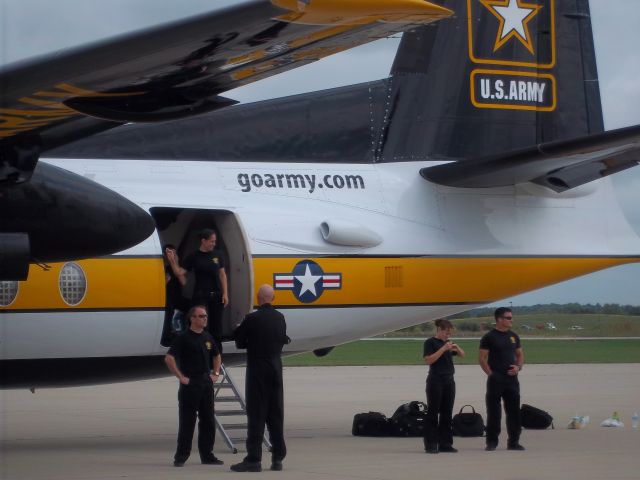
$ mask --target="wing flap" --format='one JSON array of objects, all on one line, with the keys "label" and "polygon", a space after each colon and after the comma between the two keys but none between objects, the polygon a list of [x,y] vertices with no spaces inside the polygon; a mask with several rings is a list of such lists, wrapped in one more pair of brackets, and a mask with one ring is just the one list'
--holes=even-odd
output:
[{"label": "wing flap", "polygon": [[448,163],[421,169],[420,174],[426,179],[435,183],[458,188],[493,188],[531,182],[545,186],[557,192],[561,192],[635,166],[640,163],[640,125],[567,141],[552,142],[517,151],[499,155]]}]

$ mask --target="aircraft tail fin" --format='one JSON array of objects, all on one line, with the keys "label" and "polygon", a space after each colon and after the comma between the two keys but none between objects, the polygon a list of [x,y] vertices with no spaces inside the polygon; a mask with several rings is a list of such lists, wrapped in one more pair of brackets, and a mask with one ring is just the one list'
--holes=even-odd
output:
[{"label": "aircraft tail fin", "polygon": [[392,67],[387,96],[386,117],[380,130],[375,157],[376,161],[429,160],[461,160],[513,151],[539,144],[582,137],[604,131],[588,0],[445,0],[442,5],[456,12],[455,16],[404,34]]}]

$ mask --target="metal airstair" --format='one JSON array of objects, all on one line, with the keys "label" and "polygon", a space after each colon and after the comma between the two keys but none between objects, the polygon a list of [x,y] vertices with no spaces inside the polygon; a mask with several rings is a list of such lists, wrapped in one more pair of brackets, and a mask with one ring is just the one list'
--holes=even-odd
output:
[{"label": "metal airstair", "polygon": [[[216,427],[228,447],[234,454],[238,452],[237,444],[243,445],[247,435],[247,422],[246,405],[244,399],[224,365],[221,365],[220,371],[222,380],[213,385],[214,393],[215,412],[214,416]],[[265,435],[263,442],[267,449],[271,450],[271,446],[265,431]]]}]

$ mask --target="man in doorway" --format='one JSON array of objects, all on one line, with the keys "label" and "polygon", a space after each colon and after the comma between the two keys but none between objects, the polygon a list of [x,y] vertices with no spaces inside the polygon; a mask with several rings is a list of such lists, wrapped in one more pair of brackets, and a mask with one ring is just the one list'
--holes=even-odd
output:
[{"label": "man in doorway", "polygon": [[507,450],[526,450],[519,442],[521,431],[520,408],[520,390],[518,376],[523,367],[524,361],[524,355],[519,336],[511,330],[513,323],[513,314],[511,308],[501,307],[495,310],[494,315],[496,323],[495,328],[483,336],[480,343],[479,358],[480,366],[487,375],[486,406],[487,410],[486,451],[492,451],[496,449],[501,428],[501,399],[504,403],[508,436]]},{"label": "man in doorway", "polygon": [[224,463],[213,455],[215,434],[213,384],[219,377],[221,357],[213,338],[205,329],[207,324],[207,313],[204,306],[198,305],[191,308],[187,314],[190,321],[189,329],[176,338],[165,357],[165,362],[168,368],[179,380],[179,423],[176,453],[174,457],[174,466],[182,467],[190,455],[196,419],[198,416],[198,448],[202,464],[219,465]]},{"label": "man in doorway", "polygon": [[209,317],[208,329],[214,338],[221,353],[222,349],[222,337],[223,333],[222,320],[223,310],[228,304],[228,286],[224,258],[222,252],[216,248],[217,234],[213,229],[204,229],[197,234],[200,241],[199,248],[184,259],[182,267],[177,269],[177,274],[186,284],[186,274],[189,270],[194,272],[195,280],[192,299],[192,305],[204,305],[207,309]]},{"label": "man in doorway", "polygon": [[236,347],[247,349],[246,386],[246,404],[248,420],[248,434],[246,442],[247,455],[242,462],[231,466],[231,471],[244,472],[261,472],[262,445],[265,425],[266,424],[272,446],[272,459],[271,470],[282,471],[282,461],[286,455],[286,448],[283,432],[284,411],[283,402],[283,383],[281,353],[284,345],[291,341],[286,334],[286,323],[283,315],[273,307],[274,293],[272,286],[264,284],[260,287],[258,293],[258,308],[255,312],[248,314],[235,332]]}]

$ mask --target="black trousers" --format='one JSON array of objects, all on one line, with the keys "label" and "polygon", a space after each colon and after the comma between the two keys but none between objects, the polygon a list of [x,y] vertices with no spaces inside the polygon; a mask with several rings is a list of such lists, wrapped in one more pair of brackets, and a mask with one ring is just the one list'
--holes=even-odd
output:
[{"label": "black trousers", "polygon": [[506,416],[506,423],[509,443],[518,443],[521,431],[520,406],[520,388],[517,376],[510,376],[493,372],[487,379],[486,403],[487,415],[486,443],[497,443],[499,435],[501,431],[501,399],[504,403],[504,407]]},{"label": "black trousers", "polygon": [[203,377],[190,377],[189,385],[180,385],[178,394],[179,406],[179,423],[177,443],[177,449],[174,457],[175,461],[185,462],[190,455],[192,446],[192,440],[197,416],[198,420],[198,448],[201,460],[205,460],[212,455],[215,439],[214,405],[212,381]]},{"label": "black trousers", "polygon": [[436,375],[429,375],[426,384],[427,410],[424,441],[425,448],[432,448],[437,446],[444,447],[449,447],[453,445],[452,422],[452,415],[455,396],[455,383],[452,376],[443,377]]},{"label": "black trousers", "polygon": [[246,444],[247,455],[244,459],[249,462],[260,462],[262,457],[262,446],[265,424],[269,433],[269,438],[272,445],[272,461],[281,461],[286,455],[286,447],[284,439],[284,409],[282,364],[279,356],[270,358],[249,358],[247,363],[246,378],[246,402],[248,421],[248,428]]}]

